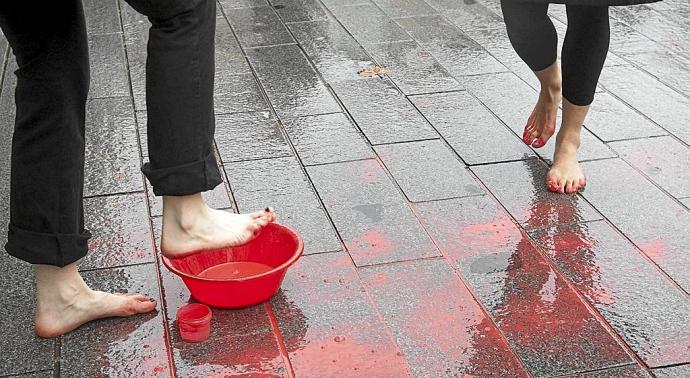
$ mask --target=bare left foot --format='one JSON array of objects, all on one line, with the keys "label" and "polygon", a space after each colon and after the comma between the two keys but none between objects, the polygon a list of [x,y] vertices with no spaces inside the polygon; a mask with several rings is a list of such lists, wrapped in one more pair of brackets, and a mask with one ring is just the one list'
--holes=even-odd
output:
[{"label": "bare left foot", "polygon": [[37,298],[37,305],[35,317],[35,331],[38,336],[48,338],[60,336],[70,332],[88,322],[97,319],[112,317],[125,317],[152,311],[156,308],[156,302],[148,297],[138,294],[112,294],[90,289],[83,280],[77,270],[77,262],[62,268],[45,265],[33,265],[36,276]]},{"label": "bare left foot", "polygon": [[554,155],[553,164],[547,175],[546,182],[547,189],[552,192],[565,193],[575,193],[584,188],[586,184],[586,177],[578,162],[577,153],[580,144],[579,129],[577,133],[566,133],[562,128],[557,137],[556,148]]}]

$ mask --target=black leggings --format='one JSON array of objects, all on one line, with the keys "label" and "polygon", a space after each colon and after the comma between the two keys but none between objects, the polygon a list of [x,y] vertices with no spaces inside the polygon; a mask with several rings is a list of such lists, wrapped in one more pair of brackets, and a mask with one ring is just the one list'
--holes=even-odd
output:
[{"label": "black leggings", "polygon": [[[11,165],[10,216],[7,250],[10,254],[31,263],[63,266],[76,261],[87,253],[87,241],[90,235],[84,227],[83,202],[85,131],[85,107],[89,86],[89,62],[87,37],[81,0],[65,0],[42,3],[39,7],[28,1],[0,1],[0,25],[17,59],[16,118],[13,140]],[[157,195],[187,195],[211,189],[223,181],[212,150],[214,130],[213,93],[216,2],[211,0],[125,0],[135,9],[148,16],[152,24],[149,34],[146,80],[147,92],[149,162],[142,168]]]},{"label": "black leggings", "polygon": [[[563,81],[562,88],[564,98],[576,105],[584,106],[592,103],[598,80],[607,55],[610,37],[608,7],[604,6],[582,6],[566,5],[568,25],[561,56],[561,65]],[[549,4],[543,3],[522,2],[515,0],[502,0],[501,4],[509,38],[515,50],[533,71],[540,71],[552,65],[557,60],[557,32],[547,13]]]}]

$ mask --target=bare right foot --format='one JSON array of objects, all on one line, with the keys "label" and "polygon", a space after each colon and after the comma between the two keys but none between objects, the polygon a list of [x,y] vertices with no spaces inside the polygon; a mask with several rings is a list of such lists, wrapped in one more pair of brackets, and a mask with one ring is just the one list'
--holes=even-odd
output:
[{"label": "bare right foot", "polygon": [[254,239],[263,228],[270,223],[275,221],[277,217],[274,211],[268,208],[263,211],[246,214],[236,214],[220,210],[211,209],[204,203],[201,193],[189,196],[164,197],[162,234],[161,232],[161,253],[168,258],[180,258],[196,252],[243,245]]},{"label": "bare right foot", "polygon": [[156,308],[156,301],[143,295],[133,294],[112,294],[90,289],[83,280],[76,269],[78,264],[74,263],[63,268],[45,265],[34,265],[37,287],[37,307],[35,317],[35,332],[39,337],[49,338],[63,335],[92,320],[111,317],[124,317],[152,311]]},{"label": "bare right foot", "polygon": [[561,83],[560,68],[557,62],[543,70],[535,72],[540,81],[541,87],[538,101],[533,110],[528,120],[523,133],[523,140],[526,144],[536,148],[543,147],[555,132],[558,108],[561,101]]}]

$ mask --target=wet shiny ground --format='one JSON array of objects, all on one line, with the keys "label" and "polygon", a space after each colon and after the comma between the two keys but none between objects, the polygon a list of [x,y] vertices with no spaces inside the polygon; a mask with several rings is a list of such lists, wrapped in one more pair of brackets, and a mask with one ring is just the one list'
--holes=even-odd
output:
[{"label": "wet shiny ground", "polygon": [[[179,337],[174,312],[191,299],[182,282],[163,268],[157,255],[161,204],[137,168],[147,157],[144,71],[147,21],[121,1],[86,0],[93,77],[88,108],[86,210],[93,236],[90,255],[80,264],[87,281],[98,289],[142,292],[160,300],[158,312],[133,318],[100,321],[56,340],[40,340],[32,334],[33,288],[28,266],[0,255],[0,317],[2,324],[0,376],[274,376],[323,377],[476,376],[690,377],[690,152],[690,5],[684,0],[668,0],[654,5],[612,9],[612,49],[584,132],[581,159],[591,182],[581,195],[556,195],[545,191],[543,183],[553,146],[536,151],[522,144],[519,137],[537,94],[538,84],[509,46],[497,0],[220,0],[218,10],[216,77],[217,151],[227,182],[204,195],[214,207],[243,212],[274,206],[284,222],[300,230],[306,242],[306,255],[289,273],[281,291],[269,303],[238,311],[214,311],[212,338],[202,344],[185,344]],[[0,200],[1,228],[7,223],[9,150],[13,117],[14,60],[4,39],[0,39],[3,78],[0,99]],[[562,38],[566,27],[564,7],[552,6],[551,14]],[[388,69],[385,75],[366,79],[357,72],[376,63]]]}]

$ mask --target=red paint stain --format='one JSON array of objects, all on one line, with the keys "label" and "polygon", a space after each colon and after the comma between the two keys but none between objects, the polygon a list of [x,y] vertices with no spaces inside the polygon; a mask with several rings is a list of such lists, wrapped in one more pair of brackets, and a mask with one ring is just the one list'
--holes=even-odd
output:
[{"label": "red paint stain", "polygon": [[640,249],[652,260],[657,263],[665,258],[667,247],[665,240],[657,238],[651,241],[639,244]]},{"label": "red paint stain", "polygon": [[352,243],[355,250],[363,252],[372,252],[378,254],[383,254],[392,252],[394,244],[387,236],[375,230],[368,230],[361,237],[353,241]]}]

